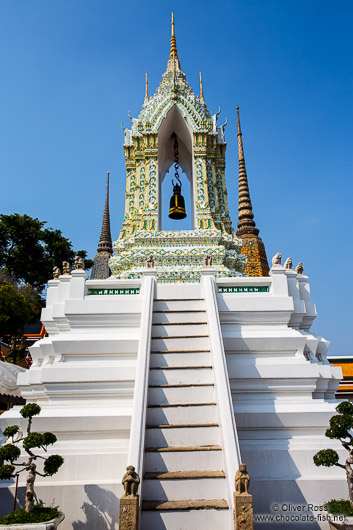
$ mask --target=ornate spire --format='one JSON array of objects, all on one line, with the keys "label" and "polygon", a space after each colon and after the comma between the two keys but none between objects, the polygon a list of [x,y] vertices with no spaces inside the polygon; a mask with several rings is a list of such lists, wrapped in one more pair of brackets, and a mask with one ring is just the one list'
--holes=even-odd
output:
[{"label": "ornate spire", "polygon": [[170,54],[167,67],[167,71],[173,71],[173,72],[181,70],[180,66],[180,62],[178,56],[176,43],[175,32],[174,17],[174,13],[172,10],[171,29],[171,37]]},{"label": "ornate spire", "polygon": [[250,195],[246,170],[242,139],[239,112],[239,106],[236,107],[237,113],[237,122],[238,130],[237,134],[238,138],[239,173],[239,188],[238,221],[238,229],[236,234],[239,238],[244,234],[258,235],[259,231],[254,220],[253,221],[254,215],[252,209],[252,205]]},{"label": "ornate spire", "polygon": [[145,90],[145,95],[144,104],[147,104],[149,100],[148,87],[148,74],[146,71],[146,75]]},{"label": "ornate spire", "polygon": [[106,197],[104,212],[103,217],[102,228],[99,242],[97,251],[98,253],[102,252],[106,252],[112,255],[113,251],[112,246],[112,242],[110,224],[109,201],[109,177],[110,173],[108,171],[107,174]]},{"label": "ornate spire", "polygon": [[239,185],[238,228],[235,234],[243,240],[243,245],[240,253],[247,255],[247,264],[244,273],[250,276],[268,276],[269,272],[269,268],[265,249],[263,241],[259,236],[259,229],[256,228],[250,195],[246,170],[239,113],[239,108],[237,105],[237,127],[238,145],[239,167]]},{"label": "ornate spire", "polygon": [[200,102],[204,104],[205,103],[203,91],[202,74],[201,70],[199,73],[200,75]]}]

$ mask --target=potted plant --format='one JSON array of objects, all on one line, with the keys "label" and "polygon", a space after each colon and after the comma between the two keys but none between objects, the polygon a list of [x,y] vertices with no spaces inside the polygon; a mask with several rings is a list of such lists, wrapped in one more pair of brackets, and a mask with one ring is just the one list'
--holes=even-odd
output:
[{"label": "potted plant", "polygon": [[349,452],[344,464],[339,463],[339,457],[337,452],[332,449],[328,449],[320,450],[313,458],[316,466],[324,466],[328,467],[335,466],[345,469],[348,488],[349,500],[340,499],[340,500],[333,499],[326,503],[327,509],[330,515],[330,526],[332,529],[353,530],[353,436],[351,432],[353,428],[353,403],[346,401],[337,404],[336,411],[339,413],[330,418],[330,427],[325,431],[325,436],[331,439],[339,440],[344,448]]},{"label": "potted plant", "polygon": [[[57,507],[45,507],[41,504],[34,504],[34,485],[37,475],[44,477],[54,475],[65,460],[59,455],[42,456],[33,452],[37,448],[47,451],[48,446],[54,444],[58,438],[51,432],[40,433],[32,431],[32,418],[40,413],[41,409],[39,405],[32,403],[27,403],[20,411],[21,416],[28,420],[26,435],[21,435],[19,425],[8,426],[3,433],[7,439],[7,443],[0,448],[0,460],[2,464],[0,468],[0,480],[8,480],[15,477],[18,481],[19,474],[25,471],[28,473],[26,479],[25,508],[16,510],[0,519],[0,529],[10,525],[11,530],[18,530],[29,527],[27,523],[31,523],[30,529],[55,529],[64,518],[64,514],[59,511]],[[20,441],[28,457],[23,461],[18,461],[22,452],[18,446]],[[38,458],[44,460],[43,472],[38,471],[36,462]],[[15,500],[16,506],[17,489],[16,487]]]}]

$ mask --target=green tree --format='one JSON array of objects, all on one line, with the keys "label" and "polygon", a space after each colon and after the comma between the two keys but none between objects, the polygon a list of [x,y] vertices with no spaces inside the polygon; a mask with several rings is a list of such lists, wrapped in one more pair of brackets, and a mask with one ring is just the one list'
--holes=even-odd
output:
[{"label": "green tree", "polygon": [[13,336],[17,336],[23,334],[24,327],[28,324],[35,322],[38,318],[40,307],[40,299],[38,295],[32,298],[27,294],[29,288],[20,289],[9,283],[0,283],[0,337]]},{"label": "green tree", "polygon": [[[47,282],[52,276],[52,270],[55,265],[60,267],[63,261],[73,262],[75,255],[71,242],[63,236],[61,231],[45,227],[46,222],[29,216],[15,213],[10,215],[0,215],[0,270],[6,271],[16,282],[29,285],[41,292]],[[86,257],[86,250],[76,252],[82,257]],[[86,259],[86,268],[89,269],[93,262]]]},{"label": "green tree", "polygon": [[[0,466],[0,480],[8,480],[12,477],[16,477],[20,473],[24,471],[28,472],[26,479],[25,511],[29,512],[33,511],[34,505],[34,485],[37,474],[43,477],[51,476],[57,472],[65,460],[59,455],[52,455],[47,457],[40,455],[34,453],[33,449],[40,448],[46,452],[49,445],[54,444],[57,440],[56,436],[51,432],[41,433],[31,431],[33,416],[38,415],[41,410],[40,406],[34,403],[27,403],[20,411],[21,416],[28,419],[27,432],[27,436],[19,436],[20,427],[16,425],[8,426],[3,433],[9,440],[11,437],[12,443],[8,442],[0,448],[0,460],[10,462]],[[17,445],[19,442],[23,442],[23,447],[28,455],[27,461],[23,462],[16,462],[20,456],[21,452]],[[44,460],[43,473],[39,472],[35,461],[39,458]],[[16,466],[23,468],[16,471]]]},{"label": "green tree", "polygon": [[339,463],[339,455],[335,450],[329,449],[320,450],[313,458],[314,462],[316,466],[324,466],[329,467],[336,466],[346,470],[346,475],[348,487],[350,504],[353,509],[353,437],[352,433],[353,425],[353,403],[346,401],[338,404],[335,410],[339,413],[330,418],[330,427],[325,431],[325,436],[331,439],[339,440],[342,445],[348,452],[345,464]]},{"label": "green tree", "polygon": [[0,306],[0,338],[10,346],[10,350],[5,352],[0,345],[0,350],[7,360],[11,360],[11,362],[15,364],[25,358],[27,349],[23,333],[26,325],[37,321],[40,316],[40,310],[42,306],[42,300],[38,292],[26,285],[19,286],[11,280],[6,281],[2,280],[5,275],[0,275]]}]

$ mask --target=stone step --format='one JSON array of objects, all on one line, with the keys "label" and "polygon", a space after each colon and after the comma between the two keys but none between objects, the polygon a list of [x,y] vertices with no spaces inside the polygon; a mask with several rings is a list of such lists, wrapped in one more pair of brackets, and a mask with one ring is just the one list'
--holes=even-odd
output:
[{"label": "stone step", "polygon": [[169,386],[161,386],[149,388],[148,395],[148,405],[162,405],[172,403],[183,403],[187,404],[207,402],[211,402],[215,400],[215,390],[213,385],[203,385],[197,386],[193,385],[188,387],[171,385]]},{"label": "stone step", "polygon": [[218,409],[216,405],[202,405],[204,406],[196,405],[197,406],[191,405],[187,406],[147,407],[147,424],[170,424],[193,423],[218,423]]},{"label": "stone step", "polygon": [[157,283],[155,293],[155,298],[158,299],[197,299],[202,297],[201,285],[199,283],[187,284],[163,284]]},{"label": "stone step", "polygon": [[172,324],[185,323],[202,323],[207,321],[207,316],[206,311],[198,311],[193,310],[189,311],[173,311],[163,312],[165,311],[157,312],[153,311],[153,324],[159,324],[168,323]]},{"label": "stone step", "polygon": [[214,509],[219,510],[228,509],[229,507],[227,501],[223,499],[216,499],[212,500],[185,500],[161,502],[159,501],[144,501],[142,507],[143,510],[147,511],[152,510],[165,511],[188,510],[210,510]]},{"label": "stone step", "polygon": [[[150,448],[145,452],[144,459],[145,472],[158,472],[188,471],[223,469],[223,454],[220,446],[210,446],[208,447],[195,446],[193,447],[178,448],[173,447],[163,448]],[[216,448],[212,450],[211,447]]]},{"label": "stone step", "polygon": [[186,452],[209,451],[222,451],[221,446],[217,445],[204,445],[200,446],[179,446],[157,447],[153,447],[145,448],[145,452],[157,452],[159,453],[172,452],[176,453],[181,452]]},{"label": "stone step", "polygon": [[226,495],[226,483],[224,473],[223,476],[215,477],[204,477],[192,478],[156,479],[158,478],[149,479],[145,478],[143,482],[143,501],[156,500],[162,501],[175,500],[185,500],[183,499],[194,500],[201,499],[212,500],[216,498],[224,498]]},{"label": "stone step", "polygon": [[155,501],[144,502],[141,517],[141,528],[148,530],[195,530],[195,528],[201,529],[224,530],[230,528],[232,524],[231,517],[227,502],[221,499],[214,500],[197,500],[191,501],[187,500],[173,501],[169,501],[162,503]]},{"label": "stone step", "polygon": [[194,383],[203,384],[209,384],[213,383],[213,373],[211,367],[180,367],[176,368],[172,367],[164,367],[160,368],[154,368],[150,370],[149,382],[150,386],[162,385],[196,384]]},{"label": "stone step", "polygon": [[150,368],[167,366],[171,367],[176,366],[192,366],[197,367],[201,366],[210,365],[211,359],[210,352],[199,352],[193,353],[187,352],[189,353],[151,353],[150,360]]},{"label": "stone step", "polygon": [[171,471],[163,472],[165,471],[149,472],[144,472],[144,479],[154,480],[152,479],[161,480],[173,480],[177,479],[179,480],[184,479],[207,478],[225,478],[225,474],[224,471],[204,470],[195,470],[191,471],[187,470],[188,471],[177,471],[169,472]]},{"label": "stone step", "polygon": [[193,351],[208,350],[210,347],[210,341],[208,336],[194,336],[185,338],[179,337],[157,338],[152,338],[151,343],[151,352],[170,351]]},{"label": "stone step", "polygon": [[180,311],[191,310],[196,311],[205,310],[205,302],[203,299],[199,299],[189,300],[182,299],[178,300],[155,300],[153,304],[153,311]]},{"label": "stone step", "polygon": [[146,448],[150,447],[189,446],[193,445],[197,446],[202,445],[219,445],[220,441],[220,430],[218,425],[212,424],[183,424],[179,425],[174,425],[146,426],[145,444]]},{"label": "stone step", "polygon": [[180,336],[184,337],[203,336],[201,335],[208,336],[208,327],[207,323],[192,323],[194,324],[186,323],[168,323],[164,324],[153,324],[152,329],[152,338],[176,337]]}]

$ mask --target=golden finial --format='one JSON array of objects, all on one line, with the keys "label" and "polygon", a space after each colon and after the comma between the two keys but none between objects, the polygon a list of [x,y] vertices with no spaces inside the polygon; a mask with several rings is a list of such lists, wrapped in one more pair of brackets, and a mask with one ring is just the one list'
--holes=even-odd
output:
[{"label": "golden finial", "polygon": [[174,12],[172,10],[171,25],[171,37],[170,54],[168,62],[167,71],[173,71],[180,70],[180,64],[178,56],[176,43],[175,32],[174,16]]},{"label": "golden finial", "polygon": [[200,102],[204,104],[205,103],[203,91],[202,74],[201,70],[199,73],[200,77]]},{"label": "golden finial", "polygon": [[236,107],[237,115],[237,127],[238,145],[238,149],[239,161],[242,160],[244,160],[244,156],[243,147],[242,136],[240,122],[239,110],[239,106]]},{"label": "golden finial", "polygon": [[145,95],[144,104],[148,103],[149,99],[148,90],[148,74],[146,71],[145,91]]}]

